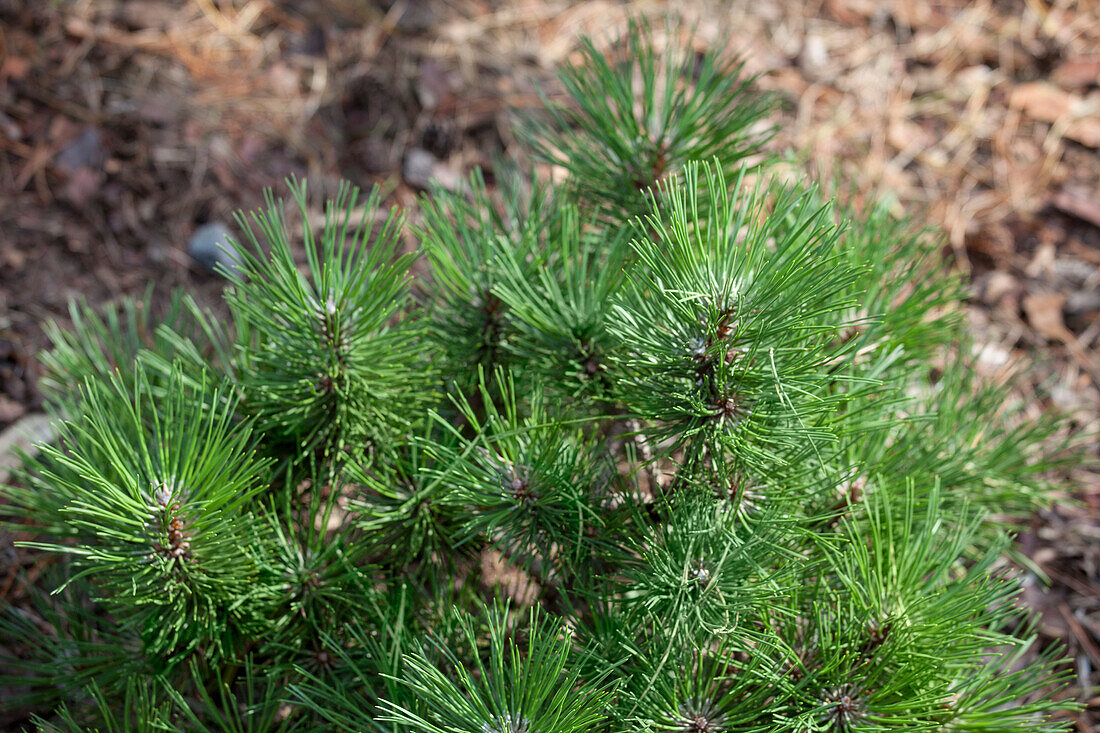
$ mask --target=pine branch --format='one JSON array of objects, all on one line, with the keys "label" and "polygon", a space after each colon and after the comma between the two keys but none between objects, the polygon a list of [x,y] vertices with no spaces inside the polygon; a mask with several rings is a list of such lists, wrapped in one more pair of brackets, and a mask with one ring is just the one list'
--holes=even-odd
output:
[{"label": "pine branch", "polygon": [[[432,398],[421,347],[422,327],[405,312],[408,303],[407,272],[416,254],[396,255],[402,223],[400,215],[390,212],[376,233],[367,217],[378,207],[379,193],[373,190],[357,216],[358,190],[344,185],[326,209],[324,225],[318,236],[311,228],[305,185],[292,181],[288,184],[302,219],[307,274],[298,271],[283,210],[269,192],[267,209],[239,222],[251,246],[242,250],[240,269],[225,274],[233,285],[225,292],[238,330],[234,368],[244,392],[244,406],[256,417],[258,430],[307,454],[316,450],[329,457],[339,451],[381,447],[410,428],[417,408]],[[259,240],[261,235],[271,249],[265,253]]]},{"label": "pine branch", "polygon": [[529,115],[520,131],[540,159],[568,170],[574,199],[604,211],[614,222],[645,212],[647,193],[688,162],[715,159],[719,169],[731,176],[741,162],[758,153],[774,130],[762,123],[774,106],[773,98],[755,91],[752,79],[743,77],[743,63],[725,59],[713,51],[696,53],[690,38],[681,41],[675,21],[664,32],[664,52],[658,52],[657,33],[646,21],[632,20],[623,37],[615,40],[605,54],[590,37],[581,39],[580,62],[564,66],[558,77],[573,105],[566,106],[547,101],[545,115]]}]

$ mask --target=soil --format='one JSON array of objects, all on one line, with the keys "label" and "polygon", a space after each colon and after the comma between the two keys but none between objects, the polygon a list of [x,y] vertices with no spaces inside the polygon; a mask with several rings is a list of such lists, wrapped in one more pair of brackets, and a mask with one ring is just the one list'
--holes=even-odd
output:
[{"label": "soil", "polygon": [[[555,95],[554,68],[571,57],[580,32],[607,39],[634,12],[660,18],[673,7],[696,32],[696,44],[738,52],[761,85],[783,96],[776,149],[794,150],[808,168],[852,184],[857,198],[890,191],[898,208],[944,232],[945,252],[972,281],[969,314],[979,349],[977,368],[987,379],[1009,379],[1034,414],[1051,410],[1070,415],[1069,430],[1096,433],[1100,419],[1100,159],[1100,6],[1091,0],[877,0],[636,2],[545,0],[300,0],[77,0],[61,3],[0,0],[0,431],[40,409],[35,354],[45,346],[44,322],[66,323],[68,302],[77,297],[97,304],[154,287],[154,304],[178,286],[214,306],[225,281],[189,258],[188,239],[204,223],[233,224],[233,212],[259,207],[263,189],[298,175],[322,195],[343,179],[381,187],[387,203],[415,210],[416,198],[428,177],[452,185],[476,165],[489,166],[496,155],[524,157],[511,131],[516,110],[539,104],[538,90]],[[1043,643],[1062,640],[1074,662],[1073,695],[1086,705],[1074,721],[1079,731],[1100,730],[1100,472],[1083,466],[1062,476],[1066,499],[1021,528],[1020,547],[1051,584],[1035,573],[1023,600],[1041,612]],[[33,563],[6,544],[0,558],[0,597],[16,603],[25,595]]]}]

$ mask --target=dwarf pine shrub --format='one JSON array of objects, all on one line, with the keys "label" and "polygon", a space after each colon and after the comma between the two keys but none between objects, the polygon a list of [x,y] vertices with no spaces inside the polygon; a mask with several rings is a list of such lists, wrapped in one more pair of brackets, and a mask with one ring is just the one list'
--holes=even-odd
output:
[{"label": "dwarf pine shrub", "polygon": [[1013,419],[1005,391],[975,384],[960,316],[961,284],[939,260],[935,239],[876,204],[856,210],[801,182],[784,181],[763,149],[774,101],[719,57],[672,45],[656,52],[652,32],[637,23],[609,52],[587,42],[561,79],[571,98],[526,120],[529,149],[568,174],[554,186],[508,169],[423,198],[415,224],[344,185],[315,220],[305,183],[289,182],[293,216],[271,195],[265,209],[241,218],[240,267],[226,272],[229,320],[216,317],[182,294],[156,319],[148,301],[124,301],[101,312],[74,304],[71,331],[52,327],[43,388],[61,431],[4,491],[9,518],[52,560],[34,605],[3,610],[3,681],[40,712],[38,731],[411,731],[435,733],[985,731],[1060,731],[1056,658],[1036,648],[1032,622],[1015,601],[1020,585],[1006,569],[1004,519],[1025,514],[1045,499],[1043,445],[1055,428]]}]

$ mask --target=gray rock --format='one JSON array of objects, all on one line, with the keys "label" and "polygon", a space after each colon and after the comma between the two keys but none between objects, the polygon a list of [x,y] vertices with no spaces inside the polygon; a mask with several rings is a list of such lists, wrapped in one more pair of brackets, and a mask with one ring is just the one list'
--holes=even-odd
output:
[{"label": "gray rock", "polygon": [[327,37],[323,26],[314,24],[303,34],[293,38],[290,50],[291,54],[300,54],[323,59],[327,53]]},{"label": "gray rock", "polygon": [[437,160],[430,152],[420,148],[412,148],[407,151],[403,166],[403,177],[406,183],[416,188],[427,189],[435,171]]},{"label": "gray rock", "polygon": [[452,191],[456,190],[461,186],[462,180],[459,174],[448,166],[440,161],[428,151],[421,148],[412,148],[406,151],[403,167],[403,178],[408,185],[423,190],[428,189],[430,183],[434,181],[447,190]]},{"label": "gray rock", "polygon": [[188,248],[189,254],[198,262],[212,272],[219,272],[216,267],[219,263],[226,270],[240,272],[242,263],[239,254],[231,241],[232,233],[225,225],[219,222],[212,222],[199,227],[190,238]]},{"label": "gray rock", "polygon": [[798,64],[806,78],[812,81],[825,81],[828,76],[829,51],[823,39],[819,36],[810,34],[806,38],[798,59]]},{"label": "gray rock", "polygon": [[1064,308],[1066,313],[1074,315],[1100,310],[1100,290],[1094,289],[1086,289],[1084,290],[1076,290],[1068,295]]},{"label": "gray rock", "polygon": [[57,154],[55,161],[55,165],[58,169],[68,173],[84,168],[98,171],[106,158],[107,153],[103,137],[99,130],[92,126],[86,126],[79,135]]},{"label": "gray rock", "polygon": [[0,484],[6,484],[10,479],[10,472],[18,468],[21,463],[19,452],[23,451],[33,456],[38,453],[40,445],[52,443],[56,439],[58,422],[53,417],[39,413],[31,413],[23,417],[0,433]]}]

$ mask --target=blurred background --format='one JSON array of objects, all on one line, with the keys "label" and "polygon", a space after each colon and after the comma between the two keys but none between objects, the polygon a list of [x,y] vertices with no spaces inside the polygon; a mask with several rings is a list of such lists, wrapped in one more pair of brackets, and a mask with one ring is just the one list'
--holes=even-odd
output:
[{"label": "blurred background", "polygon": [[[856,199],[889,194],[896,209],[943,233],[944,252],[972,282],[968,315],[978,343],[974,367],[983,379],[1011,380],[1033,414],[1051,410],[1072,416],[1066,430],[1095,432],[1100,423],[1100,100],[1100,3],[1095,0],[875,0],[638,2],[537,0],[0,0],[0,475],[18,427],[33,428],[38,406],[34,354],[44,346],[43,321],[66,322],[68,300],[78,296],[95,304],[156,286],[155,300],[181,286],[214,307],[224,282],[209,269],[218,241],[235,232],[234,211],[258,207],[264,190],[295,174],[324,192],[344,177],[363,187],[379,184],[389,203],[415,211],[417,195],[432,181],[455,188],[474,166],[490,166],[495,157],[526,158],[511,130],[517,112],[558,94],[553,70],[573,56],[580,33],[608,40],[634,15],[680,16],[700,49],[723,48],[783,99],[773,149],[791,151],[801,166],[822,177],[837,177]],[[1042,638],[1065,642],[1077,685],[1070,692],[1088,706],[1075,721],[1078,730],[1100,730],[1100,646],[1100,472],[1085,466],[1064,476],[1065,500],[1020,528],[1019,546],[1032,565],[1024,602],[1040,611]],[[0,598],[17,603],[36,576],[35,561],[0,536]]]}]

